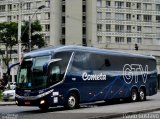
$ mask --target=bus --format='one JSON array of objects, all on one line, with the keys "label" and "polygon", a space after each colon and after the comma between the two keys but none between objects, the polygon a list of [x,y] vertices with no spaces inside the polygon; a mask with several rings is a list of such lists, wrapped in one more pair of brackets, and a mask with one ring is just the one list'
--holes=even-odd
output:
[{"label": "bus", "polygon": [[15,99],[18,106],[38,106],[41,110],[46,110],[50,107],[59,106],[64,106],[70,109],[78,108],[80,103],[86,103],[98,101],[105,101],[115,99],[127,99],[133,101],[142,101],[146,100],[146,96],[151,96],[157,94],[157,76],[156,61],[153,56],[147,56],[116,51],[95,48],[91,47],[75,46],[63,46],[59,47],[50,47],[32,51],[24,55],[23,59],[19,66],[17,77],[16,95]]}]

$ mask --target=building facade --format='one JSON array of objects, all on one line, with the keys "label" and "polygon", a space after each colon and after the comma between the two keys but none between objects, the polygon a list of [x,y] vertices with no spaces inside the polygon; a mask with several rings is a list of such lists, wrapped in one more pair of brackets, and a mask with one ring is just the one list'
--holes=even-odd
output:
[{"label": "building facade", "polygon": [[[23,25],[23,21],[29,21],[29,18],[31,21],[38,20],[39,20],[42,27],[43,28],[42,33],[44,34],[44,38],[47,44],[50,44],[50,0],[0,0],[0,22],[18,22],[19,18],[19,5],[21,5],[21,13],[22,23]],[[6,72],[6,68],[4,62],[2,61],[2,57],[0,54],[0,78],[2,78],[4,72]],[[11,71],[12,78],[12,82],[14,82],[16,80],[16,76],[17,68],[15,68],[15,69]],[[14,53],[13,55],[12,53],[12,61],[9,63],[13,63],[18,61],[18,55]],[[0,45],[0,49],[5,53],[6,52],[4,49],[4,44],[1,43]],[[39,7],[43,5],[45,5],[45,8],[38,10],[38,6]],[[14,47],[15,52],[18,53],[17,48],[18,50],[18,45]],[[24,32],[22,31],[21,31],[22,33]]]},{"label": "building facade", "polygon": [[51,19],[56,22],[51,22],[51,31],[54,33],[51,33],[51,40],[52,44],[63,44],[67,45],[71,44],[75,44],[95,47],[107,49],[119,50],[127,52],[144,54],[147,55],[152,55],[156,57],[157,61],[157,67],[159,74],[160,72],[160,29],[160,0],[52,0],[51,3],[53,6],[51,10]]},{"label": "building facade", "polygon": [[[157,61],[157,68],[160,75],[160,11],[160,0],[21,0],[23,4],[22,9],[22,20],[29,20],[29,16],[35,14],[33,20],[38,19],[41,23],[43,27],[43,33],[45,34],[45,38],[48,45],[54,45],[52,46],[61,45],[79,45],[95,47],[102,48],[106,49],[119,50],[132,53],[138,53],[148,55],[152,55],[156,57]],[[7,21],[18,21],[18,10],[17,6],[20,0],[0,0],[0,22]],[[41,6],[45,4],[46,8],[35,13],[37,7]]]}]

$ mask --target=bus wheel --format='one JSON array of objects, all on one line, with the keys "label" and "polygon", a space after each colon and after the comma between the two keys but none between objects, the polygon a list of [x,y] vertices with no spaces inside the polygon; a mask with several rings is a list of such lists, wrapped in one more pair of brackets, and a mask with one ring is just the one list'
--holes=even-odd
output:
[{"label": "bus wheel", "polygon": [[78,107],[79,105],[77,96],[73,93],[70,93],[70,94],[67,100],[67,105],[64,107],[67,107],[69,109],[74,109]]},{"label": "bus wheel", "polygon": [[49,107],[48,105],[40,105],[39,108],[43,111],[45,112],[48,111]]},{"label": "bus wheel", "polygon": [[131,94],[131,101],[136,102],[138,99],[138,91],[136,89],[132,89]]},{"label": "bus wheel", "polygon": [[141,101],[145,101],[146,99],[146,94],[144,89],[142,87],[139,92],[139,100]]}]

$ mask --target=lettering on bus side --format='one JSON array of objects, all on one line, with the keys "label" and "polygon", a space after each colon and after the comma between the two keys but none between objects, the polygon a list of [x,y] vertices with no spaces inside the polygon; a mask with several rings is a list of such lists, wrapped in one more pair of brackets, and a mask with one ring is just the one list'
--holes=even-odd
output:
[{"label": "lettering on bus side", "polygon": [[102,74],[103,73],[97,74],[92,74],[94,75],[89,74],[86,72],[85,71],[82,75],[82,79],[85,81],[89,80],[87,81],[94,80],[106,80],[106,75]]},{"label": "lettering on bus side", "polygon": [[146,66],[144,67],[143,68],[141,64],[125,64],[123,68],[123,78],[126,83],[129,84],[134,80],[135,80],[135,83],[138,83],[139,79],[138,80],[138,76],[141,76],[143,80],[143,83],[146,83],[148,71],[148,65],[144,65]]}]

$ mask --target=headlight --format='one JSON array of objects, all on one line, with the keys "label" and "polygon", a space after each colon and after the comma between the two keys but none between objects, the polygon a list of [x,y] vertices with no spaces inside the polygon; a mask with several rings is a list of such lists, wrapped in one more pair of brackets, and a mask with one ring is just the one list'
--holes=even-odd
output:
[{"label": "headlight", "polygon": [[13,93],[8,94],[12,96],[15,94]]}]

